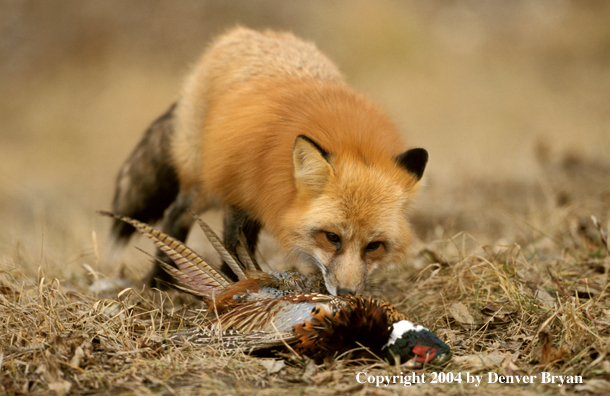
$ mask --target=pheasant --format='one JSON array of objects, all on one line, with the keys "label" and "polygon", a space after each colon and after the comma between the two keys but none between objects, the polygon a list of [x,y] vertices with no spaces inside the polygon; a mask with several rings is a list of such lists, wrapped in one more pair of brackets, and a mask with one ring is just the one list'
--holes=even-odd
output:
[{"label": "pheasant", "polygon": [[265,273],[240,243],[237,249],[238,258],[234,257],[226,250],[213,230],[192,212],[204,233],[221,256],[238,278],[238,282],[232,282],[226,275],[212,267],[193,251],[179,241],[137,220],[107,212],[99,212],[131,224],[171,258],[176,267],[158,261],[163,268],[182,284],[175,287],[203,299],[214,318],[209,325],[187,330],[174,335],[171,340],[176,343],[188,342],[194,345],[221,345],[230,350],[243,350],[250,353],[277,347],[287,347],[295,352],[319,360],[327,356],[338,355],[351,351],[357,355],[368,356],[372,354],[390,361],[397,359],[413,368],[421,367],[424,362],[442,363],[451,357],[450,347],[424,327],[412,323],[392,305],[382,300],[362,295],[329,295],[325,287],[323,278],[319,274],[307,276],[289,271]]}]

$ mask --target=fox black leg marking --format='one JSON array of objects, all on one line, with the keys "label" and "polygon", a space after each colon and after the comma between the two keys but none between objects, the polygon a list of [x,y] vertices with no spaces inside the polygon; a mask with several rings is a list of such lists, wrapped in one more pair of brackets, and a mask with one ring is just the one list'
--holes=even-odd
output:
[{"label": "fox black leg marking", "polygon": [[[175,170],[170,161],[169,146],[173,130],[174,110],[176,105],[172,105],[168,111],[154,122],[146,131],[142,139],[120,169],[116,181],[116,188],[112,208],[113,212],[133,218],[146,223],[152,223],[162,218],[166,209],[177,197],[179,190],[179,181]],[[111,232],[114,243],[118,245],[125,245],[135,230],[132,226],[122,221],[114,219]]]},{"label": "fox black leg marking", "polygon": [[[180,190],[180,186],[176,171],[170,160],[169,148],[173,133],[175,103],[167,112],[152,123],[145,133],[142,139],[120,169],[116,182],[116,188],[113,203],[113,212],[150,224],[163,219],[162,231],[167,234],[184,242],[194,219],[186,212],[192,200],[192,194],[186,194]],[[122,221],[115,219],[112,226],[112,237],[116,245],[125,245],[135,230],[132,226]],[[157,286],[156,278],[169,282],[174,280],[156,263],[154,268],[148,276],[147,284],[151,286]],[[162,251],[157,251],[157,257],[171,265],[175,265]]]},{"label": "fox black leg marking", "polygon": [[[238,237],[240,231],[242,231],[246,237],[247,247],[248,251],[253,255],[256,247],[261,226],[259,222],[253,219],[244,211],[235,207],[228,207],[225,212],[224,221],[223,242],[228,251],[235,256],[236,254],[236,248],[239,242]],[[224,262],[221,269],[226,275],[233,277],[235,276],[227,265]]]}]

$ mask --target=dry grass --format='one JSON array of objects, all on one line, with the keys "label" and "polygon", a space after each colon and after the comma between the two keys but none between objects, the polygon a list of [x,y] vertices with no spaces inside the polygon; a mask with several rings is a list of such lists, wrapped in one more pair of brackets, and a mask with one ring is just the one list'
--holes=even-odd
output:
[{"label": "dry grass", "polygon": [[[494,2],[378,1],[295,2],[268,0],[246,2],[206,1],[112,1],[14,2],[0,0],[0,86],[0,348],[0,393],[13,394],[350,394],[557,394],[608,394],[610,390],[610,318],[608,233],[610,226],[610,184],[608,94],[610,87],[608,53],[610,8],[606,2],[534,1]],[[197,301],[177,293],[143,291],[139,285],[150,265],[140,252],[130,246],[119,267],[106,260],[108,222],[94,211],[109,208],[115,174],[147,125],[176,98],[182,76],[212,35],[238,23],[257,28],[272,27],[292,30],[317,42],[339,65],[351,82],[386,107],[414,144],[428,148],[431,158],[420,200],[413,211],[413,225],[419,236],[408,263],[376,274],[367,291],[385,299],[450,343],[456,354],[448,366],[417,371],[428,375],[426,384],[417,386],[358,384],[357,372],[386,376],[402,370],[380,362],[355,365],[343,360],[319,365],[286,356],[284,369],[270,374],[260,358],[160,343],[169,333],[198,322]],[[480,384],[429,384],[431,371],[488,376],[486,372],[539,375],[534,385]],[[581,375],[583,385],[540,384],[543,370],[558,375]],[[200,251],[201,235],[194,233],[188,244]],[[151,248],[141,240],[133,244]]]},{"label": "dry grass", "polygon": [[[376,276],[368,291],[392,301],[415,321],[426,325],[452,346],[455,357],[444,367],[430,367],[415,373],[425,373],[429,383],[432,371],[484,377],[482,384],[428,384],[407,388],[400,384],[377,388],[372,384],[359,384],[356,380],[359,371],[371,375],[398,375],[409,371],[380,362],[356,364],[344,359],[330,360],[319,366],[296,356],[284,356],[287,365],[276,373],[269,373],[264,359],[239,354],[231,355],[221,350],[196,349],[163,343],[168,334],[201,322],[199,302],[179,294],[127,288],[106,299],[68,290],[60,280],[47,278],[41,269],[35,278],[19,269],[24,263],[14,262],[14,267],[5,267],[0,277],[0,333],[2,376],[0,385],[7,394],[49,394],[165,394],[283,394],[297,392],[331,394],[358,391],[363,395],[410,390],[418,394],[461,394],[466,391],[477,394],[552,393],[560,389],[564,392],[604,393],[610,389],[610,338],[610,300],[608,272],[610,265],[607,222],[610,205],[597,206],[594,213],[578,199],[570,204],[563,201],[563,189],[557,197],[561,202],[550,204],[547,197],[530,202],[530,212],[543,214],[544,209],[535,205],[553,206],[543,222],[532,215],[523,218],[513,217],[503,227],[517,229],[522,226],[531,231],[517,243],[483,245],[465,231],[418,246],[411,259],[418,272],[398,267]],[[549,190],[556,181],[573,194],[589,193],[570,189],[569,181],[576,183],[583,174],[570,175],[565,164],[548,167]],[[489,371],[504,375],[538,375],[534,385],[485,384]],[[583,383],[576,385],[541,384],[541,371],[564,376],[581,376]],[[579,163],[593,177],[608,176],[608,164]],[[457,207],[453,217],[470,216],[466,206]],[[588,218],[593,213],[604,218],[604,223]]]}]

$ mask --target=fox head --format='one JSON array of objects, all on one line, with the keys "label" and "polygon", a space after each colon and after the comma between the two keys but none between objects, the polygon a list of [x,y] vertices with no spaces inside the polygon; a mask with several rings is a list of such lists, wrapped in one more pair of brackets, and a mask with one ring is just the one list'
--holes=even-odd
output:
[{"label": "fox head", "polygon": [[394,158],[378,155],[374,160],[364,160],[356,153],[347,151],[340,154],[331,154],[307,137],[300,134],[296,139],[293,151],[293,169],[297,195],[293,209],[286,217],[291,227],[283,227],[291,234],[283,236],[283,243],[289,245],[292,253],[300,255],[302,260],[317,266],[323,274],[328,291],[334,295],[361,292],[365,286],[367,277],[375,268],[382,267],[389,263],[404,260],[411,233],[406,217],[408,204],[423,174],[428,158],[426,150],[419,148],[408,150]]}]

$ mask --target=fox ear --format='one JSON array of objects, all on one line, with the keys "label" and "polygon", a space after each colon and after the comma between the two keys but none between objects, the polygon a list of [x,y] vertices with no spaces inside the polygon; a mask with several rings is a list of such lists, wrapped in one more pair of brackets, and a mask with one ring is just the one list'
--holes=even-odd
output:
[{"label": "fox ear", "polygon": [[416,148],[408,150],[396,157],[397,162],[410,173],[413,175],[419,180],[422,178],[428,159],[428,153],[425,149],[421,148]]},{"label": "fox ear", "polygon": [[296,139],[293,151],[293,157],[294,175],[296,182],[298,188],[305,188],[314,193],[320,193],[328,181],[332,173],[332,168],[328,160],[329,154],[309,138],[303,135],[299,135]]}]

